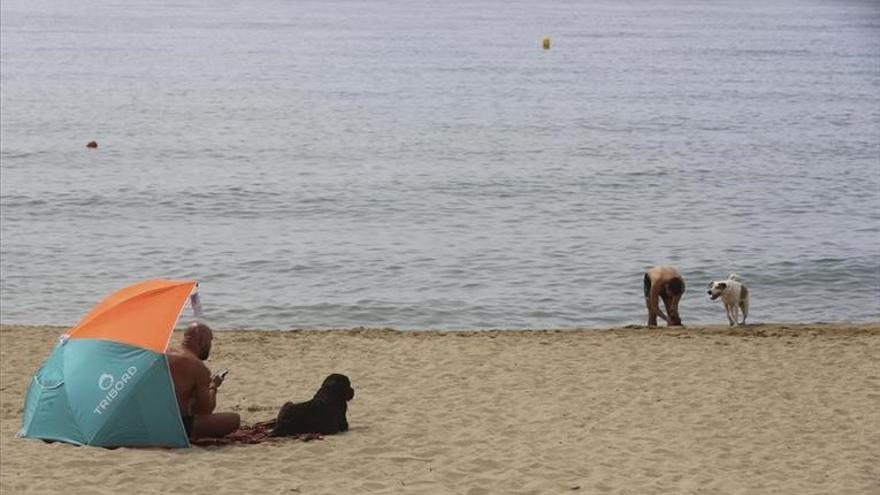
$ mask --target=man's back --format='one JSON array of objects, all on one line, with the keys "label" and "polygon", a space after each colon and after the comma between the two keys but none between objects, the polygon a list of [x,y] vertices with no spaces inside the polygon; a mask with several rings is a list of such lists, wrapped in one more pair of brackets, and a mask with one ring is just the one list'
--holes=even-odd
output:
[{"label": "man's back", "polygon": [[171,349],[167,354],[176,396],[182,416],[191,416],[197,413],[194,408],[200,386],[206,388],[210,385],[210,372],[205,364],[191,353],[176,349]]}]

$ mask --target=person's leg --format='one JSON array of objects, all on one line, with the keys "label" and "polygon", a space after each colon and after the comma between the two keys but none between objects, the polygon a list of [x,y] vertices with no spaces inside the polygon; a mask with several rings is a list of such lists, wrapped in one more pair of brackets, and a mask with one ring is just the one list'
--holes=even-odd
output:
[{"label": "person's leg", "polygon": [[667,310],[668,320],[667,319],[668,326],[681,326],[682,324],[679,314],[678,308],[681,297],[681,294],[664,294],[662,297],[664,304]]},{"label": "person's leg", "polygon": [[222,437],[238,429],[240,425],[240,416],[236,413],[216,413],[207,415],[197,415],[194,419],[192,438],[217,438]]}]

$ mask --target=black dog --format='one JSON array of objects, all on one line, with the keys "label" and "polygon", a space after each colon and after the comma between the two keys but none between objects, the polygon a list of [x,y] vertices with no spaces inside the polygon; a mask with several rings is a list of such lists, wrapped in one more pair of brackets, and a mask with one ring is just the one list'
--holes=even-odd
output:
[{"label": "black dog", "polygon": [[343,431],[347,431],[349,427],[346,419],[347,401],[354,398],[354,391],[347,376],[340,374],[331,374],[325,378],[320,388],[311,400],[300,403],[287,402],[282,407],[279,412],[272,435],[276,437],[307,433],[332,434]]}]

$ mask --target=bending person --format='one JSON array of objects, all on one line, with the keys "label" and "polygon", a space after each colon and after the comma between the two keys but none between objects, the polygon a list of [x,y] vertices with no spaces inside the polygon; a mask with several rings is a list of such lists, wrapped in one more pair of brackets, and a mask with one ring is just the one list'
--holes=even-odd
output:
[{"label": "bending person", "polygon": [[207,325],[200,323],[192,323],[185,331],[183,340],[179,348],[172,348],[167,353],[172,378],[183,424],[190,439],[205,437],[222,437],[238,429],[240,425],[240,416],[236,413],[214,413],[217,390],[222,381],[221,377],[213,377],[204,362],[210,354],[213,332]]},{"label": "bending person", "polygon": [[[685,291],[684,279],[676,269],[668,264],[650,268],[644,275],[644,292],[648,315],[648,326],[657,327],[657,318],[659,317],[666,321],[668,326],[678,326],[682,325],[678,309],[681,298]],[[661,298],[667,311],[668,317],[660,308],[658,303]]]}]

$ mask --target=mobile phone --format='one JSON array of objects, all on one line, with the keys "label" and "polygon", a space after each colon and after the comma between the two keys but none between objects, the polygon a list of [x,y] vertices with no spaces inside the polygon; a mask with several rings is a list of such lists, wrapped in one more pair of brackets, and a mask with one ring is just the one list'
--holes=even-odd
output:
[{"label": "mobile phone", "polygon": [[214,375],[217,376],[222,380],[225,379],[226,375],[228,374],[229,370],[225,368],[222,368]]}]

